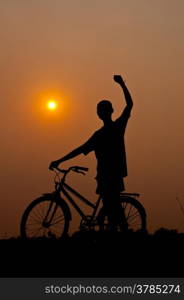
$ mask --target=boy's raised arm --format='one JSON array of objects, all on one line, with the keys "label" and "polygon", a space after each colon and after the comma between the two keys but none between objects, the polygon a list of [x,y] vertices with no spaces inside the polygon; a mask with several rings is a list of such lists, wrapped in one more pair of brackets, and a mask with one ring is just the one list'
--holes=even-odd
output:
[{"label": "boy's raised arm", "polygon": [[124,82],[122,77],[120,76],[122,75],[114,75],[114,81],[118,83],[122,88],[124,93],[125,99],[127,106],[131,109],[133,105],[133,103],[132,98],[128,89],[125,84],[125,82]]}]

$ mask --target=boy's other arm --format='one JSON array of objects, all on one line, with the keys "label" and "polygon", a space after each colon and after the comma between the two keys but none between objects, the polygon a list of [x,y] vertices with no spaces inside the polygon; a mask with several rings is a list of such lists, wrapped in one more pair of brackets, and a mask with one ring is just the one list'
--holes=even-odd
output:
[{"label": "boy's other arm", "polygon": [[52,161],[49,166],[49,169],[52,170],[54,169],[52,168],[57,168],[59,164],[63,162],[73,158],[81,154],[87,155],[90,152],[94,150],[95,138],[95,134],[93,134],[85,143],[80,146],[69,153],[63,157],[55,161]]},{"label": "boy's other arm", "polygon": [[73,158],[81,154],[82,152],[83,154],[83,147],[81,146],[77,148],[72,151],[63,157],[55,161],[52,161],[49,166],[49,169],[52,170],[54,169],[52,168],[57,168],[59,164],[65,161]]}]

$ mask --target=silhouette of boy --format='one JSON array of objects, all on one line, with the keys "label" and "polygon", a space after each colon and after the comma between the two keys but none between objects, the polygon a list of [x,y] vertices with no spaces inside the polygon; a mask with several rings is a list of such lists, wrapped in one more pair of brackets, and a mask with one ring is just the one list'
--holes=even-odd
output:
[{"label": "silhouette of boy", "polygon": [[58,160],[51,162],[49,169],[56,168],[61,163],[69,159],[73,158],[82,153],[86,155],[90,152],[94,150],[97,160],[97,174],[96,178],[97,182],[97,186],[96,193],[102,196],[104,208],[108,217],[108,220],[112,227],[112,228],[121,225],[125,222],[122,208],[120,202],[120,191],[125,190],[124,185],[123,178],[127,176],[127,169],[124,136],[126,127],[133,104],[131,96],[121,76],[116,74],[114,77],[114,81],[118,83],[122,88],[125,96],[126,106],[119,118],[114,121],[112,119],[113,108],[111,102],[107,100],[100,101],[97,106],[97,113],[99,117],[105,125],[98,130],[82,145]]}]

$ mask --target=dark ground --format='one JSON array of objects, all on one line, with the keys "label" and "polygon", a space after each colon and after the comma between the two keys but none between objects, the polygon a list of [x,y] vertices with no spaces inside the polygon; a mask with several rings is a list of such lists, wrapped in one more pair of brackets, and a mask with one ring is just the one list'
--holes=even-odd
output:
[{"label": "dark ground", "polygon": [[0,277],[184,277],[184,233],[179,234],[174,230],[160,229],[152,235],[139,232],[135,233],[129,232],[125,234],[120,233],[100,232],[83,232],[85,233],[76,232],[73,236],[60,241],[52,239],[48,240],[24,240],[17,238],[13,238],[6,240],[0,240]]}]

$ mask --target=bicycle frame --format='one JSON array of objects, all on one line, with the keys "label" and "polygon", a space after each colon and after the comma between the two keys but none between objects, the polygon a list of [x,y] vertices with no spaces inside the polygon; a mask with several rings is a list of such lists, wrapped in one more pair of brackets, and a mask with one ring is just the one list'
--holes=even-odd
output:
[{"label": "bicycle frame", "polygon": [[97,204],[94,204],[92,203],[83,196],[78,192],[71,187],[63,181],[60,184],[59,191],[61,194],[62,192],[71,204],[76,210],[82,218],[86,218],[86,216],[82,210],[80,208],[75,202],[68,192],[66,191],[68,191],[74,195],[88,206],[89,206],[94,209],[93,210],[92,219],[94,218],[98,209],[100,203],[101,197],[100,195],[96,203]]},{"label": "bicycle frame", "polygon": [[[66,175],[71,171],[79,173],[83,173],[89,169],[85,167],[73,166],[66,170],[56,169],[65,175],[61,178],[57,172],[54,179],[55,189],[52,193],[47,193],[40,197],[32,201],[26,209],[22,217],[21,224],[21,235],[26,238],[39,236],[42,237],[50,237],[58,236],[59,238],[66,235],[69,229],[69,225],[72,217],[67,201],[68,201],[82,218],[81,222],[80,229],[86,228],[91,229],[98,225],[100,230],[103,230],[107,227],[102,227],[108,225],[108,222],[104,222],[107,215],[105,209],[101,208],[100,202],[102,198],[100,195],[95,204],[91,202],[83,196],[77,191],[66,183],[65,184]],[[121,222],[119,230],[122,230],[122,225],[125,224],[125,230],[130,229],[128,228],[135,230],[146,229],[146,213],[144,207],[133,197],[138,197],[140,194],[132,193],[120,193],[121,203],[126,215],[122,215],[123,219],[123,223]],[[73,195],[93,210],[91,215],[86,215],[76,202],[72,195]],[[35,215],[36,211],[38,214],[39,220],[32,224],[29,218]],[[58,234],[58,223],[64,222],[64,223],[62,232]],[[60,208],[58,217],[57,213],[58,205]],[[130,215],[132,207],[134,208],[134,212]],[[140,223],[135,223],[135,216],[137,221]],[[55,231],[52,227],[56,225]],[[126,210],[127,204],[129,209]],[[44,206],[46,206],[46,211],[44,207]],[[36,235],[33,235],[35,231]]]}]

